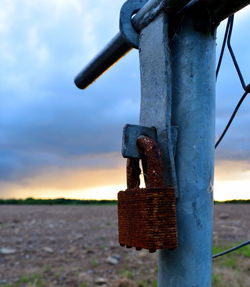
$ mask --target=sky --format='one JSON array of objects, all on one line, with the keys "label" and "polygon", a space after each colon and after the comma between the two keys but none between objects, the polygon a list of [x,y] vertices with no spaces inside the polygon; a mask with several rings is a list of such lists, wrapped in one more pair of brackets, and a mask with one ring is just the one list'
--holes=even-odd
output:
[{"label": "sky", "polygon": [[[127,123],[137,124],[139,120],[140,88],[138,52],[133,50],[87,89],[83,91],[76,88],[73,82],[75,76],[118,31],[119,25],[119,11],[124,0],[42,0],[1,0],[0,5],[0,125],[0,198],[24,198],[28,197],[51,198],[58,197],[92,199],[115,199],[118,191],[125,188],[125,161],[120,154],[121,146],[122,128]],[[235,198],[250,198],[250,149],[249,116],[250,104],[247,98],[240,110],[230,130],[216,152],[215,179],[214,195],[216,200],[223,200]],[[217,85],[216,116],[216,138],[218,138],[234,107],[242,94],[242,89],[231,60],[226,51]],[[237,13],[232,38],[232,43],[246,82],[249,82],[250,44],[248,37],[250,20],[250,8],[245,8],[241,13]],[[219,27],[217,35],[218,51],[220,47],[225,27],[224,21]]]}]

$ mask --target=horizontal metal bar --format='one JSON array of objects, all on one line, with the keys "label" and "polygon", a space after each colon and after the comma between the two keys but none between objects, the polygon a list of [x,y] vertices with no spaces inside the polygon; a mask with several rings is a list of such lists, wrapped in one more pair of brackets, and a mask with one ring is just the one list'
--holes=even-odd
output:
[{"label": "horizontal metal bar", "polygon": [[[87,87],[93,82],[108,69],[120,59],[128,52],[133,48],[128,43],[122,36],[119,32],[105,47],[75,78],[75,83],[78,88],[83,89]],[[159,10],[155,9],[160,6],[158,5],[163,5],[164,0],[149,0],[147,3],[132,19],[135,29],[140,30],[144,24],[145,27],[149,17],[153,17],[152,13],[155,13]],[[171,7],[175,7],[173,3],[177,0],[171,0]],[[190,0],[182,0],[180,1],[185,2]]]},{"label": "horizontal metal bar", "polygon": [[[129,44],[122,36],[119,32],[106,46],[75,78],[75,83],[78,88],[83,89],[87,87],[92,83],[101,75],[133,48]],[[191,0],[149,0],[144,7],[137,12],[135,16],[131,20],[136,30],[139,31],[149,23],[163,8],[167,11],[172,13],[177,10],[186,5]]]},{"label": "horizontal metal bar", "polygon": [[200,2],[204,4],[208,9],[210,13],[212,19],[214,23],[219,23],[223,20],[250,4],[250,0],[200,0]]},{"label": "horizontal metal bar", "polygon": [[106,46],[84,69],[77,75],[75,79],[75,83],[78,88],[83,89],[87,87],[108,69],[120,59],[128,52],[133,48],[125,41],[120,33],[118,33]]},{"label": "horizontal metal bar", "polygon": [[[119,32],[104,48],[75,78],[75,83],[78,88],[85,89],[101,75],[133,48],[130,45],[122,36]],[[132,20],[133,25],[138,32],[149,23],[164,6],[164,10],[170,13],[174,13],[180,10],[191,1],[189,0],[149,0],[143,8],[139,10]],[[226,18],[249,4],[250,4],[250,0],[199,0],[199,2],[204,4],[209,11],[213,21],[213,23],[217,24]]]}]

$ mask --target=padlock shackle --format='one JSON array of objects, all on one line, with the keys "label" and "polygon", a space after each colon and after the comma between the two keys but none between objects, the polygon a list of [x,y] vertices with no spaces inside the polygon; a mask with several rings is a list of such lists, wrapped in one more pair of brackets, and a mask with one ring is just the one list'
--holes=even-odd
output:
[{"label": "padlock shackle", "polygon": [[157,142],[154,140],[146,136],[139,136],[137,140],[137,145],[140,150],[141,150],[145,157],[145,164],[146,170],[144,170],[144,175],[145,173],[147,178],[146,183],[146,187],[149,188],[164,187],[163,173],[163,169],[162,158],[160,148]]},{"label": "padlock shackle", "polygon": [[128,158],[127,161],[127,167],[126,165],[127,173],[127,188],[130,189],[139,188],[140,184],[140,178],[141,170],[139,164],[139,159],[133,158]]},{"label": "padlock shackle", "polygon": [[[145,183],[147,188],[158,188],[164,186],[162,161],[160,148],[156,141],[146,136],[139,136],[137,140],[137,145],[140,150],[144,156],[143,161],[143,172],[146,177]],[[127,188],[130,189],[139,188],[140,182],[140,178],[141,170],[139,166],[139,159],[132,158],[128,158],[127,163]]]}]

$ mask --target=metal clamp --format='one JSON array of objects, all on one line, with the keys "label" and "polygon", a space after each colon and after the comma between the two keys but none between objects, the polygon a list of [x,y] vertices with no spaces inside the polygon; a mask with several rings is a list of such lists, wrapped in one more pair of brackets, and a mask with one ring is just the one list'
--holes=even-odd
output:
[{"label": "metal clamp", "polygon": [[141,159],[144,157],[142,152],[138,149],[137,142],[138,138],[141,136],[146,136],[154,140],[155,141],[157,141],[157,132],[156,128],[152,127],[148,127],[136,125],[126,124],[123,130],[122,147],[122,154],[124,158],[128,158]]},{"label": "metal clamp", "polygon": [[137,31],[135,29],[131,21],[134,14],[140,10],[148,1],[149,0],[127,0],[123,5],[121,8],[120,13],[120,21],[119,25],[120,31],[124,39],[133,47],[137,49],[138,49],[139,43],[139,35]]}]

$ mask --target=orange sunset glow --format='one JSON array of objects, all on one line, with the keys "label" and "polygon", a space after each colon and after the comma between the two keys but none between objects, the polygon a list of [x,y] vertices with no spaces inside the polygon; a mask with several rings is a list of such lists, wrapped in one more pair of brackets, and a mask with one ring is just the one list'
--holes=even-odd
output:
[{"label": "orange sunset glow", "polygon": [[[75,170],[63,170],[55,169],[47,170],[28,179],[21,183],[6,183],[5,188],[9,192],[2,194],[2,198],[25,198],[29,197],[42,198],[62,198],[60,197],[78,199],[117,199],[117,192],[126,189],[125,160],[121,158],[121,164],[115,168],[105,169],[97,169],[87,170],[83,169]],[[218,164],[215,171],[214,195],[214,199],[220,201],[235,199],[249,199],[250,195],[250,165],[243,162],[234,162],[226,161]]]}]

